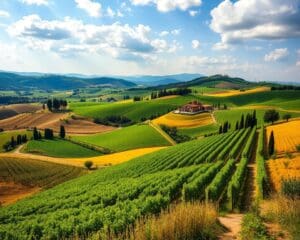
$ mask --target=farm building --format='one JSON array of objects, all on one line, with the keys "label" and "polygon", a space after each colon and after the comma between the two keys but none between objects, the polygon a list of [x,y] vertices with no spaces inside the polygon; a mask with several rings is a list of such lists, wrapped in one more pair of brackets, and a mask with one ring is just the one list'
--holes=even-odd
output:
[{"label": "farm building", "polygon": [[192,101],[185,105],[174,111],[174,113],[185,114],[196,114],[204,112],[208,112],[213,110],[213,106],[209,105],[206,105],[201,103],[197,101]]}]

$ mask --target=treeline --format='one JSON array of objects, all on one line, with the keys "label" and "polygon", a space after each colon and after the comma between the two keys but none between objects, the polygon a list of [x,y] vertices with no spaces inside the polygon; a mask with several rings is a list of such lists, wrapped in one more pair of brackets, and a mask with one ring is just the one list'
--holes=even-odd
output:
[{"label": "treeline", "polygon": [[180,143],[188,141],[192,138],[188,137],[190,136],[178,134],[178,131],[176,127],[170,127],[163,125],[161,125],[162,130],[166,132],[170,137],[178,143]]},{"label": "treeline", "polygon": [[272,86],[271,89],[272,91],[277,90],[300,90],[300,86],[286,85],[282,85],[278,86]]},{"label": "treeline", "polygon": [[132,120],[125,116],[116,115],[112,115],[102,118],[96,118],[94,119],[94,123],[99,124],[107,125],[117,127],[124,126],[128,126],[134,123]]},{"label": "treeline", "polygon": [[[67,108],[68,104],[69,103],[65,100],[59,99],[53,98],[55,99],[48,99],[46,104],[49,111],[53,111],[54,109],[54,111],[65,110]],[[45,105],[43,105],[44,110],[45,109]]]},{"label": "treeline", "polygon": [[[238,121],[237,121],[235,126],[235,130],[239,130],[250,127],[252,128],[257,125],[257,123],[256,110],[254,110],[252,114],[248,113],[245,118],[244,114],[242,114],[241,119]],[[225,121],[219,128],[219,134],[228,132],[231,128],[231,123],[230,125],[229,121]]]},{"label": "treeline", "polygon": [[27,103],[40,102],[46,100],[43,98],[31,98],[25,97],[9,96],[0,96],[0,104],[6,105],[11,104],[16,104]]},{"label": "treeline", "polygon": [[[45,139],[52,140],[54,137],[54,132],[53,130],[48,128],[44,129],[44,136],[42,136],[41,131],[40,131],[35,127],[34,126],[33,133],[33,140],[40,140],[44,138]],[[65,128],[62,124],[60,127],[59,137],[63,139],[65,138],[66,134]]]},{"label": "treeline", "polygon": [[178,89],[170,90],[163,89],[156,92],[152,92],[151,95],[151,99],[154,99],[166,96],[175,95],[180,95],[182,96],[187,95],[193,92],[192,91],[192,90],[188,88],[176,88]]},{"label": "treeline", "polygon": [[28,141],[27,136],[26,134],[22,135],[18,134],[16,138],[16,140],[14,136],[12,136],[10,141],[6,142],[3,146],[3,149],[8,152],[9,151],[10,151],[14,149],[18,146],[22,144],[27,142]]}]

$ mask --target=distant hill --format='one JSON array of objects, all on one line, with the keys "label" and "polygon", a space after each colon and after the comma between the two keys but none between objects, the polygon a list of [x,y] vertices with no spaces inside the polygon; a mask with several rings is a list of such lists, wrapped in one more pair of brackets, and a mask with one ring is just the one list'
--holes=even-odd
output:
[{"label": "distant hill", "polygon": [[0,90],[28,90],[32,89],[53,90],[69,90],[79,88],[89,87],[96,86],[103,86],[117,88],[128,88],[135,87],[136,84],[123,79],[106,77],[86,78],[75,77],[62,75],[56,75],[48,74],[40,75],[38,74],[28,75],[6,72],[0,72]]},{"label": "distant hill", "polygon": [[156,86],[168,84],[184,82],[192,80],[196,78],[203,77],[203,75],[201,74],[194,74],[184,73],[182,74],[166,75],[156,76],[152,75],[132,76],[120,76],[120,78],[133,82],[139,85],[148,86]]},{"label": "distant hill", "polygon": [[250,87],[257,85],[259,85],[259,83],[255,83],[247,81],[241,78],[231,77],[224,75],[214,75],[212,76],[205,77],[207,76],[205,76],[194,79],[190,81],[176,83],[166,84],[154,87],[150,87],[149,89],[175,88],[182,87],[187,87],[198,86],[209,87],[231,89],[238,89]]}]

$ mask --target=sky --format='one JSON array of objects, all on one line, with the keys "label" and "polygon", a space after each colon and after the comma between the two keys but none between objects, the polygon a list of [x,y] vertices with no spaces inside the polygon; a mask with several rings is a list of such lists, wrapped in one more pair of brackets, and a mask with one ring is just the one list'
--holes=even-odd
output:
[{"label": "sky", "polygon": [[251,81],[300,81],[300,0],[138,0],[0,0],[0,69],[8,71],[58,73],[75,73],[91,75],[158,75],[182,73],[200,73],[205,75],[226,74],[244,78]]}]

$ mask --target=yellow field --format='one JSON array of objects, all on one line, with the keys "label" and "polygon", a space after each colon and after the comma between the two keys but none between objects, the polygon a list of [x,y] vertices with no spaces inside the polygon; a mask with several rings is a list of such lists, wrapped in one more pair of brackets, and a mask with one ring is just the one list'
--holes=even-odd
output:
[{"label": "yellow field", "polygon": [[280,191],[281,186],[281,182],[282,180],[293,179],[300,179],[300,155],[298,155],[291,159],[285,158],[283,158],[272,160],[267,161],[267,164],[270,175],[270,180],[276,191]]},{"label": "yellow field", "polygon": [[242,95],[247,94],[261,92],[270,91],[270,87],[257,87],[259,88],[255,88],[243,91],[237,90],[228,90],[212,93],[208,93],[203,95],[218,97],[226,97],[238,95]]},{"label": "yellow field", "polygon": [[116,165],[130,160],[137,157],[163,149],[164,147],[154,147],[150,148],[144,148],[131,150],[110,154],[95,157],[87,158],[57,158],[37,155],[18,152],[2,153],[1,152],[0,157],[12,157],[24,159],[31,159],[44,161],[51,162],[68,165],[83,167],[85,162],[88,160],[93,162],[95,166],[101,167],[105,166]]},{"label": "yellow field", "polygon": [[176,114],[172,112],[155,119],[153,122],[158,125],[165,125],[171,127],[186,128],[190,128],[203,126],[211,124],[214,122],[212,117],[210,113],[202,113],[194,115],[188,115]]},{"label": "yellow field", "polygon": [[292,120],[294,121],[286,122],[281,124],[277,124],[272,126],[267,127],[267,136],[269,137],[272,130],[273,130],[275,139],[275,148],[277,152],[278,153],[291,152],[295,152],[296,150],[296,145],[300,145],[300,120]]}]

